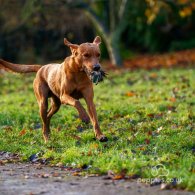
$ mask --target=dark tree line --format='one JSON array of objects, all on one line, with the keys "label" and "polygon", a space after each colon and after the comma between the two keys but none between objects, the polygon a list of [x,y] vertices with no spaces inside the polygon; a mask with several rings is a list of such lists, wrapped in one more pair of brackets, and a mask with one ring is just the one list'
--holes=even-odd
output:
[{"label": "dark tree line", "polygon": [[[74,42],[78,43],[92,40],[95,34],[99,34],[105,43],[103,49],[103,58],[107,53],[113,65],[122,66],[124,58],[128,58],[132,52],[161,52],[185,49],[195,47],[195,2],[191,0],[138,0],[134,1],[126,0],[61,0],[57,1],[53,0],[22,0],[18,1],[8,0],[0,0],[0,56],[10,58],[24,58],[26,51],[29,50],[29,53],[34,52],[37,57],[44,57],[48,60],[58,58],[68,52],[63,45],[62,40],[65,36]],[[18,47],[21,53],[18,57]],[[28,60],[31,57],[26,54]]]}]

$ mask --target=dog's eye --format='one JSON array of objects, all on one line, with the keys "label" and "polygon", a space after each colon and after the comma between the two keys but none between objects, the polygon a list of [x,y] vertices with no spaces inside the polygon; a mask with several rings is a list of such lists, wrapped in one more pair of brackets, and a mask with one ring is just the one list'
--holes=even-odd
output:
[{"label": "dog's eye", "polygon": [[99,58],[100,57],[100,53],[99,52],[96,56]]},{"label": "dog's eye", "polygon": [[85,58],[89,58],[90,56],[91,55],[87,53],[83,55]]}]

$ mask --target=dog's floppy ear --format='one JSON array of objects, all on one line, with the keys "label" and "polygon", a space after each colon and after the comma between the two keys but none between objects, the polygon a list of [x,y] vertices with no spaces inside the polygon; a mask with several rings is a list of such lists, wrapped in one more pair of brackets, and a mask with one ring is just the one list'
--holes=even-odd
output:
[{"label": "dog's floppy ear", "polygon": [[68,46],[69,48],[70,46],[71,51],[78,49],[79,46],[77,44],[73,44],[69,42],[65,37],[64,39],[64,44]]},{"label": "dog's floppy ear", "polygon": [[93,42],[93,44],[99,45],[100,43],[101,45],[101,38],[98,36],[96,36]]}]

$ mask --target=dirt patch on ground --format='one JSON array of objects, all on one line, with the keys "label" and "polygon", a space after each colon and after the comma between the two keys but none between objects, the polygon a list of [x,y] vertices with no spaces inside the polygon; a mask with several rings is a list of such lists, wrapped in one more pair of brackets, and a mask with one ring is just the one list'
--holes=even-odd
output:
[{"label": "dirt patch on ground", "polygon": [[104,176],[97,176],[93,175],[82,177],[84,176],[72,176],[71,172],[58,167],[51,167],[43,165],[37,164],[25,163],[20,163],[12,164],[7,163],[0,166],[0,195],[12,195],[18,194],[23,195],[30,194],[28,195],[40,194],[61,195],[59,194],[78,195],[95,195],[102,194],[111,195],[115,194],[126,195],[146,194],[155,195],[157,194],[166,195],[170,194],[171,195],[175,194],[180,195],[190,195],[194,193],[189,192],[180,191],[174,190],[161,190],[159,185],[152,187],[145,185],[134,180],[133,181],[117,180],[106,180]]}]

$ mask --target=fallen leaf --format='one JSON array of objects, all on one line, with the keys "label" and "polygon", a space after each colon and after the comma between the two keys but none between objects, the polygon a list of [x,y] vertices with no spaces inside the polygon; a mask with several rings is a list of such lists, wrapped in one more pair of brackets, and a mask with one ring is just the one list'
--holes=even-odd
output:
[{"label": "fallen leaf", "polygon": [[88,151],[87,156],[92,156],[92,151],[90,151],[92,150]]},{"label": "fallen leaf", "polygon": [[26,134],[26,130],[24,129],[20,131],[19,136],[22,136]]},{"label": "fallen leaf", "polygon": [[138,150],[145,151],[147,149],[145,147],[142,147],[138,148]]},{"label": "fallen leaf", "polygon": [[150,144],[150,140],[149,139],[145,139],[145,143],[148,144]]},{"label": "fallen leaf", "polygon": [[75,172],[71,175],[76,176],[81,176],[81,173],[79,172]]},{"label": "fallen leaf", "polygon": [[169,100],[174,103],[175,101],[176,103],[176,98],[175,97],[171,97]]},{"label": "fallen leaf", "polygon": [[155,114],[154,113],[150,113],[146,115],[151,118],[159,119],[163,117],[163,113],[159,113]]},{"label": "fallen leaf", "polygon": [[126,93],[126,96],[131,97],[135,96],[136,94],[133,92],[130,91]]},{"label": "fallen leaf", "polygon": [[148,136],[152,136],[152,131],[150,129],[147,133]]},{"label": "fallen leaf", "polygon": [[113,174],[115,173],[111,170],[108,171],[107,176],[105,179],[119,180],[127,178],[126,177],[127,169],[122,169],[120,173],[118,174]]},{"label": "fallen leaf", "polygon": [[150,113],[146,115],[149,116],[147,117],[154,118],[155,114],[154,113]]},{"label": "fallen leaf", "polygon": [[150,76],[150,78],[155,79],[159,76],[155,73],[151,73]]},{"label": "fallen leaf", "polygon": [[116,175],[111,179],[116,180],[124,179],[125,178],[121,175]]}]

